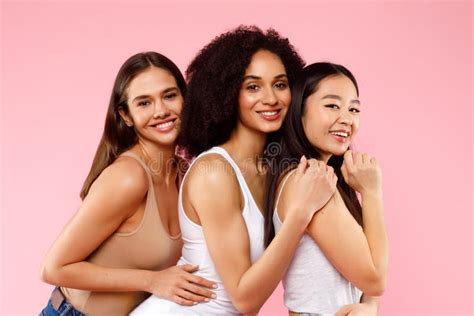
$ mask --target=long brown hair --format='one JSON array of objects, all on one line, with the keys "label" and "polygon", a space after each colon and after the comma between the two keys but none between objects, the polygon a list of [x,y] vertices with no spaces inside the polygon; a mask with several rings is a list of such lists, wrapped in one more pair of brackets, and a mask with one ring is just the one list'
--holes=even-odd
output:
[{"label": "long brown hair", "polygon": [[186,92],[186,84],[182,74],[176,65],[169,59],[163,55],[155,52],[146,52],[136,54],[127,59],[120,69],[116,77],[110,99],[105,122],[104,130],[99,144],[90,170],[81,190],[80,194],[81,200],[86,197],[92,184],[106,167],[113,163],[118,156],[137,143],[137,136],[134,128],[126,125],[118,112],[121,107],[126,114],[129,110],[127,99],[126,91],[131,81],[139,74],[153,66],[166,70],[171,73],[175,79],[182,95],[184,96]]},{"label": "long brown hair", "polygon": [[[340,75],[345,76],[351,80],[355,87],[358,95],[359,91],[357,81],[351,72],[343,66],[331,63],[321,62],[306,66],[292,87],[292,101],[290,106],[282,128],[282,139],[277,143],[273,143],[273,149],[267,150],[275,152],[274,158],[269,165],[270,168],[267,177],[265,208],[265,246],[269,245],[275,234],[274,226],[272,221],[275,204],[276,192],[279,183],[282,177],[291,169],[296,167],[301,157],[320,159],[320,154],[307,138],[305,134],[302,122],[302,117],[305,112],[306,102],[307,98],[315,92],[322,80],[330,76]],[[337,188],[345,204],[349,211],[361,227],[362,225],[362,208],[355,192],[345,181],[341,172],[341,168],[343,161],[343,156],[337,156],[333,155],[328,161],[328,165],[332,166],[338,178]]]}]

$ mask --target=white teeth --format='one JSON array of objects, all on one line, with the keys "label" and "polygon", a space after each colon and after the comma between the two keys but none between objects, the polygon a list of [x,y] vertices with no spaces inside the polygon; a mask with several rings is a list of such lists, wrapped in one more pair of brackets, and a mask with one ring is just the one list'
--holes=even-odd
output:
[{"label": "white teeth", "polygon": [[350,135],[346,132],[329,132],[332,134],[338,136],[344,137],[348,137]]},{"label": "white teeth", "polygon": [[271,111],[273,112],[260,112],[261,115],[268,116],[273,116],[277,114],[279,112],[275,111]]},{"label": "white teeth", "polygon": [[170,121],[168,122],[156,125],[156,127],[160,129],[164,129],[170,127],[172,124],[173,126],[174,121]]}]

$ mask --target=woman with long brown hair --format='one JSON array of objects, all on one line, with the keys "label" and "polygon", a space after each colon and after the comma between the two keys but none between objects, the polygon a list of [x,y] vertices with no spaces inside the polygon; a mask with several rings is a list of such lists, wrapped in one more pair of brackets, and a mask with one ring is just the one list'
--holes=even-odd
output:
[{"label": "woman with long brown hair", "polygon": [[175,151],[186,84],[177,66],[163,55],[153,52],[135,54],[123,64],[115,80],[106,118],[104,132],[96,153],[92,166],[81,191],[82,204],[53,245],[44,260],[41,276],[44,281],[57,286],[41,315],[126,315],[151,293],[184,305],[191,305],[207,301],[215,295],[207,288],[213,288],[213,283],[192,274],[199,267],[190,265],[174,266],[181,253],[182,242],[178,220],[177,205],[178,188],[180,176]]}]

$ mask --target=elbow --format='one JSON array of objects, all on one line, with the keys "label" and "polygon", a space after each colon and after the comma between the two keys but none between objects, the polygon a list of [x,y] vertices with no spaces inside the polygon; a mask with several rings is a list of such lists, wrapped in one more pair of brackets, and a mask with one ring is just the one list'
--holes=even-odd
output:
[{"label": "elbow", "polygon": [[235,307],[241,314],[248,315],[254,315],[258,314],[259,310],[260,310],[261,306],[260,304],[257,304],[250,299],[239,299],[241,300],[237,300],[233,303]]},{"label": "elbow", "polygon": [[54,268],[51,264],[46,261],[44,261],[40,269],[40,278],[43,282],[48,283],[54,285],[58,285],[57,278],[58,272],[57,274],[57,269]]}]

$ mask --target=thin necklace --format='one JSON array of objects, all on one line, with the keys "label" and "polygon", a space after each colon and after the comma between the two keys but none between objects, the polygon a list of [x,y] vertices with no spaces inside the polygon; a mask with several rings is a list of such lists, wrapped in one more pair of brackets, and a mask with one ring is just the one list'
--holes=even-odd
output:
[{"label": "thin necklace", "polygon": [[[143,144],[139,143],[141,151],[145,159],[145,163],[152,174],[156,176],[159,174],[159,169],[160,171],[161,166],[157,165],[156,168],[157,171],[155,171],[155,167],[154,169],[156,163],[159,163],[159,161],[155,160],[152,159],[148,153],[148,152]],[[176,157],[173,157],[173,164],[176,164]],[[169,166],[168,165],[167,163],[162,165],[165,167]]]}]

